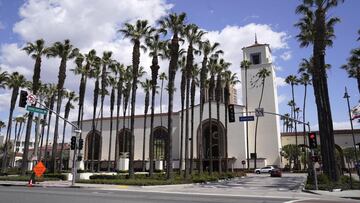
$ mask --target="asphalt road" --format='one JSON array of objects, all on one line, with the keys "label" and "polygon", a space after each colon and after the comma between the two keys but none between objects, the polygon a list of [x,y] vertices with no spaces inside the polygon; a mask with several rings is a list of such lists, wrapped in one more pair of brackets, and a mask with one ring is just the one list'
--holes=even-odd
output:
[{"label": "asphalt road", "polygon": [[231,203],[248,203],[267,202],[271,203],[280,202],[285,202],[289,200],[285,199],[265,198],[260,197],[256,198],[252,197],[231,197],[207,195],[197,195],[175,194],[151,193],[120,191],[99,191],[84,189],[56,188],[37,188],[15,187],[0,187],[0,203],[64,203],[62,202],[70,203],[124,203],[141,203],[145,202],[150,203],[155,203],[188,202]]}]

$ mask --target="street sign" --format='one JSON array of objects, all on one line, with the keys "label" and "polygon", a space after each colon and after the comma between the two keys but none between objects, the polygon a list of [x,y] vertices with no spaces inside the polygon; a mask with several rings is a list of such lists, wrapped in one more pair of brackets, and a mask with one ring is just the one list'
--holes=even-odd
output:
[{"label": "street sign", "polygon": [[249,121],[254,121],[254,116],[240,116],[239,119],[240,122]]},{"label": "street sign", "polygon": [[33,169],[34,172],[37,177],[39,177],[43,175],[43,174],[46,170],[46,168],[42,162],[41,161],[36,164],[36,165]]},{"label": "street sign", "polygon": [[242,164],[245,165],[246,163],[246,161],[244,160],[242,160]]},{"label": "street sign", "polygon": [[32,94],[30,94],[27,96],[27,100],[29,103],[34,105],[36,102],[36,96]]},{"label": "street sign", "polygon": [[47,110],[45,109],[40,108],[32,106],[27,106],[26,110],[34,113],[46,114],[47,112]]},{"label": "street sign", "polygon": [[264,115],[264,108],[257,108],[256,107],[255,112],[256,117],[263,117]]}]

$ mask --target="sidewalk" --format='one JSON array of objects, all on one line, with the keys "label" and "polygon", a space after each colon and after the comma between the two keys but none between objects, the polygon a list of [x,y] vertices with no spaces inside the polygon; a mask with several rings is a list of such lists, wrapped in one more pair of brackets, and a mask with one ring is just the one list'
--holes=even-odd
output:
[{"label": "sidewalk", "polygon": [[[360,190],[343,191],[339,192],[319,191],[278,191],[256,190],[249,190],[242,188],[214,188],[210,187],[206,184],[192,184],[170,185],[148,186],[139,186],[117,185],[95,184],[76,183],[75,187],[80,188],[94,190],[107,190],[118,191],[141,192],[158,193],[177,194],[200,195],[228,196],[247,197],[257,197],[261,196],[265,197],[302,199],[318,199],[327,200],[345,198],[360,200]],[[71,187],[71,181],[47,181],[34,184],[33,187],[54,188],[67,188]],[[28,186],[27,182],[21,181],[0,181],[0,185],[5,186],[17,186],[24,187]]]}]

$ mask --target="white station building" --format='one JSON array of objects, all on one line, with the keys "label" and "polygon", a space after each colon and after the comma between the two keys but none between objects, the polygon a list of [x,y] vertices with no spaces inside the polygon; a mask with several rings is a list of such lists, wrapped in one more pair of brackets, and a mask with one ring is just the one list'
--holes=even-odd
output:
[{"label": "white station building", "polygon": [[[251,169],[254,164],[255,141],[255,132],[256,116],[254,121],[242,122],[238,121],[240,116],[246,116],[246,108],[245,104],[248,103],[248,116],[255,116],[254,110],[258,107],[261,93],[261,84],[253,85],[254,79],[259,70],[264,68],[271,72],[271,75],[265,79],[265,83],[263,99],[261,105],[265,112],[264,117],[259,117],[256,142],[257,160],[257,167],[261,167],[267,165],[281,165],[280,152],[281,146],[279,117],[265,113],[267,112],[278,113],[278,106],[274,67],[272,63],[271,50],[269,44],[260,44],[255,41],[255,44],[243,48],[243,59],[251,62],[250,68],[247,71],[239,69],[238,75],[241,75],[243,105],[239,105],[235,104],[236,122],[228,123],[227,128],[227,135],[225,127],[225,108],[224,104],[220,104],[220,121],[217,120],[216,107],[216,101],[211,102],[212,114],[212,148],[213,164],[214,170],[217,170],[219,153],[221,155],[222,165],[224,166],[226,158],[230,169],[238,169],[247,168],[247,159],[249,159]],[[103,119],[103,132],[101,136],[99,130],[100,120],[97,120],[97,131],[92,132],[92,120],[85,120],[82,124],[82,136],[84,139],[84,147],[82,151],[85,169],[90,168],[90,160],[95,159],[94,169],[107,170],[109,151],[111,147],[110,157],[112,169],[114,167],[115,160],[115,156],[126,160],[126,155],[130,146],[127,138],[130,133],[129,117],[119,117],[120,129],[118,135],[116,135],[116,117],[112,121],[108,118]],[[189,122],[189,130],[193,124],[193,150],[195,167],[197,167],[199,154],[203,154],[204,169],[208,169],[210,154],[210,141],[209,102],[204,104],[203,123],[203,135],[200,137],[200,124],[199,115],[200,105],[194,106],[194,120]],[[135,143],[135,152],[134,156],[135,164],[135,169],[141,169],[143,153],[143,138],[145,129],[145,159],[149,160],[150,115],[148,114],[146,127],[144,130],[144,115],[135,115],[135,127],[134,131]],[[166,155],[165,148],[168,136],[167,125],[167,113],[162,114],[155,114],[153,131],[154,135],[154,159],[156,163],[160,163],[165,160]],[[173,112],[172,152],[174,167],[179,169],[181,130],[181,112]],[[200,142],[203,144],[203,152],[200,152],[198,146]],[[246,84],[247,82],[247,88],[248,102],[245,101]],[[94,150],[91,150],[93,140],[95,140],[95,145]],[[110,131],[110,121],[113,126],[112,134]],[[125,165],[129,162],[126,161],[116,165]],[[155,164],[157,168],[161,169],[161,164]],[[185,138],[185,123],[184,125],[184,135]],[[127,169],[126,165],[121,169]],[[180,99],[175,99],[175,101],[180,101]],[[117,136],[118,143],[115,142]],[[114,155],[118,152],[118,156]],[[245,72],[247,76],[245,79]],[[246,128],[248,124],[248,131]]]}]

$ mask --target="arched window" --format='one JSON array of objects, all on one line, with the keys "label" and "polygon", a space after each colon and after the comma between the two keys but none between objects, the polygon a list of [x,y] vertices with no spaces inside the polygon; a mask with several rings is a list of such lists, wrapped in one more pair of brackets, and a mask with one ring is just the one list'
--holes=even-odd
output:
[{"label": "arched window", "polygon": [[154,159],[157,160],[164,160],[166,156],[165,151],[165,146],[168,135],[168,131],[165,128],[161,127],[156,127],[153,132],[153,136],[154,140],[153,139],[154,145]]},{"label": "arched window", "polygon": [[[90,131],[86,138],[86,146],[87,146],[86,150],[87,160],[93,160],[91,159],[98,160],[99,160],[101,156],[100,157],[101,149],[101,136],[99,132],[97,131]],[[94,149],[93,147],[94,145]]]},{"label": "arched window", "polygon": [[118,145],[120,155],[126,153],[126,152],[129,153],[130,151],[130,147],[131,147],[130,143],[131,139],[131,131],[128,129],[122,129],[119,134],[118,137],[118,141],[119,147]]}]

